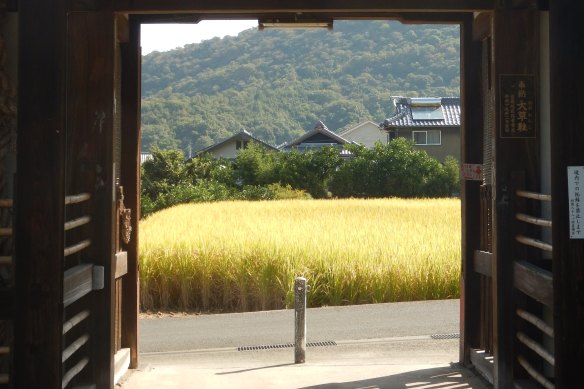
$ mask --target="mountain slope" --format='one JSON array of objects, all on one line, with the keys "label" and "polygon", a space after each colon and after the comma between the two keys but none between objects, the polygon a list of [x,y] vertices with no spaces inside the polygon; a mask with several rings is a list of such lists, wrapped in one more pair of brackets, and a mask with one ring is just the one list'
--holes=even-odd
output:
[{"label": "mountain slope", "polygon": [[459,94],[459,28],[451,25],[405,25],[391,21],[336,21],[334,31],[315,30],[269,31],[246,30],[235,37],[217,38],[163,53],[154,52],[143,58],[142,113],[143,149],[148,150],[152,145],[197,150],[227,137],[243,128],[268,142],[276,144],[292,139],[312,128],[317,120],[323,120],[330,129],[336,131],[364,120],[380,121],[392,113],[391,96],[454,96]]}]

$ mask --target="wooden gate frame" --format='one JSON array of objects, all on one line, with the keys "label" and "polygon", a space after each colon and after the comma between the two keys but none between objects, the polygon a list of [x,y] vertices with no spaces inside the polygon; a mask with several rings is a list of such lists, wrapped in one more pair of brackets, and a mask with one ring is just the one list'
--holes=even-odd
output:
[{"label": "wooden gate frame", "polygon": [[[513,33],[516,28],[531,28],[527,17],[522,17],[518,27],[512,9],[535,9],[542,4],[535,0],[510,1],[504,0],[379,0],[295,1],[251,0],[243,4],[235,0],[196,1],[172,0],[78,1],[58,0],[51,2],[37,0],[18,3],[20,25],[18,141],[15,207],[15,249],[16,277],[14,382],[17,387],[61,388],[63,284],[62,262],[64,246],[63,232],[66,159],[66,132],[84,130],[68,128],[67,82],[71,64],[67,62],[67,17],[72,11],[100,14],[113,21],[103,25],[103,36],[114,36],[111,27],[119,15],[130,18],[122,74],[139,74],[137,21],[157,15],[171,16],[204,15],[208,18],[232,17],[253,18],[302,12],[339,18],[400,19],[415,22],[462,22],[462,51],[463,161],[480,162],[480,150],[472,139],[478,136],[480,105],[478,96],[472,92],[478,85],[477,69],[481,59],[476,44],[472,44],[473,11],[494,11],[494,48],[496,55],[494,74],[529,70],[532,66],[518,55],[524,49],[513,36],[501,36],[505,31]],[[584,51],[584,34],[573,34],[579,29],[582,4],[574,5],[568,0],[550,1],[551,78],[552,154],[554,256],[560,259],[555,267],[556,381],[559,388],[579,384],[579,369],[584,363],[584,263],[584,243],[568,239],[568,219],[566,166],[584,165],[584,131],[577,126],[584,121],[583,104],[576,91],[584,89],[584,77],[572,53]],[[468,182],[463,184],[463,284],[461,300],[461,361],[469,362],[468,350],[475,334],[470,330],[478,325],[472,302],[476,297],[470,265],[478,236],[473,218],[479,208],[477,186]],[[126,112],[121,119],[128,130],[123,133],[124,141],[129,148],[123,170],[128,208],[139,209],[139,80],[129,76],[122,88],[122,103]],[[504,388],[512,377],[512,362],[505,360],[512,337],[504,328],[509,324],[508,309],[504,308],[506,290],[501,286],[496,293],[495,333],[497,337],[496,386]],[[98,387],[112,387],[113,367],[111,343],[105,342],[94,367],[95,381]],[[135,275],[124,292],[128,304],[138,304],[137,239],[129,252],[129,272]],[[513,158],[514,149],[499,144],[497,154],[497,171],[504,177],[518,161]],[[137,364],[137,311],[125,320],[126,342],[132,349],[132,365]],[[493,274],[507,285],[510,274],[501,245],[495,255]],[[106,309],[100,319],[107,335],[112,331],[112,312]],[[111,259],[104,258],[106,277],[113,272]],[[105,301],[112,301],[113,292],[106,281]],[[104,79],[104,91],[113,89],[113,80]],[[540,168],[527,163],[528,177]],[[101,243],[107,248],[111,246],[111,236]],[[138,226],[136,217],[133,226],[137,236]],[[506,241],[508,237],[497,235],[499,241]],[[496,192],[496,198],[500,200],[504,193]],[[111,42],[112,60],[115,42]],[[113,66],[107,62],[95,65]]]}]

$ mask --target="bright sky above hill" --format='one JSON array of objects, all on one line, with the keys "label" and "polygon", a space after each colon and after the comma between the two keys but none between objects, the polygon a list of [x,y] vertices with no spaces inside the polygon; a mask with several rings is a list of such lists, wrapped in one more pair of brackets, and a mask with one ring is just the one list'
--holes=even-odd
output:
[{"label": "bright sky above hill", "polygon": [[196,43],[216,37],[222,38],[228,35],[236,36],[239,32],[253,27],[257,27],[257,20],[224,20],[220,21],[214,20],[205,20],[195,24],[143,24],[141,30],[141,38],[142,54],[145,55],[154,51],[168,51],[189,44]]}]

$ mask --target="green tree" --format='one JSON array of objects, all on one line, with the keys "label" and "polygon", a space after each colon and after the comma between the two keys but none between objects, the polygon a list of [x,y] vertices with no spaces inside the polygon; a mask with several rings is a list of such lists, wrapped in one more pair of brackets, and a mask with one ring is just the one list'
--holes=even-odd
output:
[{"label": "green tree", "polygon": [[450,195],[454,186],[452,171],[452,161],[449,160],[448,169],[424,151],[414,148],[413,143],[405,138],[399,138],[386,145],[378,143],[370,150],[360,146],[348,146],[354,157],[344,162],[335,173],[330,186],[333,195],[341,197],[385,197],[389,196],[404,197],[437,197]]},{"label": "green tree", "polygon": [[317,150],[302,152],[294,150],[280,154],[280,162],[277,166],[277,176],[281,184],[288,185],[296,189],[301,189],[307,191],[313,198],[324,198],[329,196],[328,186],[332,179],[335,171],[340,165],[339,149],[332,147],[324,147]]},{"label": "green tree", "polygon": [[235,160],[235,175],[241,185],[266,185],[275,182],[274,173],[274,168],[276,161],[276,153],[265,148],[255,143],[250,142],[249,147],[240,151]]},{"label": "green tree", "polygon": [[172,187],[177,185],[184,181],[184,173],[185,169],[184,154],[178,150],[162,150],[155,147],[151,151],[152,155],[152,159],[145,161],[142,165],[142,177],[141,182],[142,194],[148,196],[151,200],[155,200],[160,194],[167,193]]}]

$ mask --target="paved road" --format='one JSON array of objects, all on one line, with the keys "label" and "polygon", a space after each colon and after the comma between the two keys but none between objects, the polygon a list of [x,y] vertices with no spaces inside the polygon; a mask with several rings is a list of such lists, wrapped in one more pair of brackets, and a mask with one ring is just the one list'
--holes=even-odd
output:
[{"label": "paved road", "polygon": [[[294,310],[280,310],[261,312],[232,314],[198,315],[152,318],[144,318],[140,320],[140,352],[146,354],[190,351],[248,346],[280,344],[294,342]],[[366,305],[343,307],[332,307],[309,309],[307,313],[307,342],[331,341],[340,342],[435,335],[436,334],[459,334],[459,300],[440,300],[415,302]]]},{"label": "paved road", "polygon": [[458,365],[458,339],[434,339],[431,335],[459,334],[459,300],[403,303],[312,309],[307,314],[308,342],[335,341],[337,346],[321,346],[307,349],[306,364],[294,364],[294,348],[283,348],[239,352],[236,347],[293,343],[293,311],[277,311],[237,314],[207,315],[141,319],[140,345],[141,349],[140,366],[125,377],[118,386],[124,389],[232,388],[243,389],[349,389],[362,388],[399,389],[451,388],[464,389],[483,389],[487,387],[482,380]]}]

